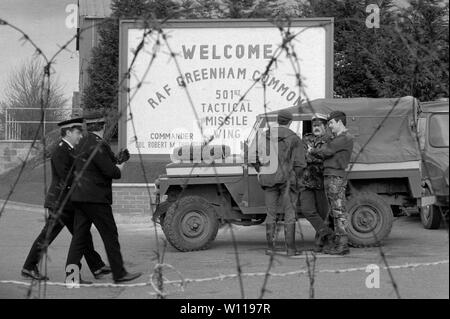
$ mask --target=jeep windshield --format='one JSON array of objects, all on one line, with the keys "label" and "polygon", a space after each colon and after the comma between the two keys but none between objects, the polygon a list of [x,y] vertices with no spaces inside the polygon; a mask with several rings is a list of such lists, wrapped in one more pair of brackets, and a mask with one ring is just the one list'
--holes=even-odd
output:
[{"label": "jeep windshield", "polygon": [[429,132],[429,142],[431,146],[436,147],[449,147],[449,114],[434,114],[430,117]]},{"label": "jeep windshield", "polygon": [[263,119],[259,117],[257,117],[257,119],[254,124],[250,133],[247,139],[247,142],[250,144],[255,138],[259,128],[260,128],[261,124],[261,123]]}]

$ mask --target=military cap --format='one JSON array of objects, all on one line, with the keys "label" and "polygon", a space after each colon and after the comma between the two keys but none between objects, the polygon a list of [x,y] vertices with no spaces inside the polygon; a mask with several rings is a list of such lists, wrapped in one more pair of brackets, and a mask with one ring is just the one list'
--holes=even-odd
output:
[{"label": "military cap", "polygon": [[106,121],[104,114],[105,113],[100,110],[84,110],[83,115],[84,119],[86,124],[95,123],[105,123]]},{"label": "military cap", "polygon": [[66,128],[78,127],[82,127],[83,119],[84,118],[78,117],[80,118],[75,118],[67,120],[57,123],[57,124],[61,129]]},{"label": "military cap", "polygon": [[320,121],[321,122],[326,123],[328,119],[327,115],[320,113],[314,113],[312,117],[312,122],[316,121]]},{"label": "military cap", "polygon": [[346,114],[344,112],[340,111],[331,111],[333,112],[329,113],[328,117],[328,121],[329,121],[336,118],[341,117],[345,118],[346,116]]},{"label": "military cap", "polygon": [[278,113],[278,123],[282,125],[284,125],[288,123],[289,121],[293,120],[293,116],[292,116],[291,112],[290,112],[286,110],[280,110]]}]

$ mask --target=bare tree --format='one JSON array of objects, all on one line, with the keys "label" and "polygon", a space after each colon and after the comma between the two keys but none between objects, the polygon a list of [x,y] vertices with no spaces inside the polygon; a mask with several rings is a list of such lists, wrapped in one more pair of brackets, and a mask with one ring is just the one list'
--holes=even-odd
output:
[{"label": "bare tree", "polygon": [[[59,109],[57,110],[50,110],[45,112],[45,121],[58,121],[64,116],[64,112],[63,108],[69,100],[63,96],[63,89],[56,78],[52,76],[45,76],[45,65],[38,58],[27,61],[18,68],[12,71],[6,83],[5,96],[5,104],[8,109],[8,115],[10,120],[19,121],[40,121],[41,117],[41,106],[45,109]],[[30,139],[39,126],[39,123],[28,123],[25,125],[21,125],[21,130],[20,134],[23,139]],[[53,129],[55,125],[46,125],[46,133]],[[32,110],[24,108],[32,108]]]},{"label": "bare tree", "polygon": [[[41,108],[41,94],[45,102],[47,99],[47,94],[48,78],[44,76],[44,64],[37,59],[33,59],[26,62],[17,69],[12,72],[7,83],[6,94],[6,102],[9,107],[20,108],[26,107],[35,108]],[[62,87],[54,77],[50,76],[50,91],[48,101],[48,105],[45,105],[46,108],[59,108],[64,106],[67,102],[67,98],[64,98],[62,91]]]}]

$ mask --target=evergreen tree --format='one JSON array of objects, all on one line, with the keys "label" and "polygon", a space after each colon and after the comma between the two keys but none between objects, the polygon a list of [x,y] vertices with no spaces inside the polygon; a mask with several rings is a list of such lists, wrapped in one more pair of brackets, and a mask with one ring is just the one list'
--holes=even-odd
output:
[{"label": "evergreen tree", "polygon": [[90,109],[96,109],[117,110],[118,100],[118,83],[119,39],[119,19],[136,19],[141,18],[145,19],[154,18],[160,19],[168,17],[178,18],[179,4],[172,1],[162,0],[113,0],[111,5],[112,11],[112,15],[103,22],[99,28],[99,32],[100,40],[97,46],[93,48],[91,61],[87,71],[89,76],[89,83],[83,92],[82,101],[83,108]]},{"label": "evergreen tree", "polygon": [[312,17],[325,16],[334,17],[334,83],[335,97],[395,97],[409,95],[415,96],[421,100],[431,100],[448,95],[448,5],[438,1],[429,0],[411,1],[409,5],[404,8],[399,8],[395,6],[393,1],[384,1],[379,4],[380,10],[380,28],[368,29],[365,24],[367,16],[366,7],[373,1],[333,0],[312,0],[305,5],[309,7],[305,12]]},{"label": "evergreen tree", "polygon": [[[367,70],[369,58],[373,55],[372,50],[373,43],[381,36],[379,30],[367,28],[365,24],[367,14],[365,10],[370,1],[331,0],[327,1],[323,0],[311,1],[310,4],[309,16],[314,17],[334,17],[334,89],[336,97],[356,97],[360,96],[377,97],[377,90],[371,84],[371,78],[367,75]],[[386,2],[381,8],[381,12],[387,12],[390,8],[390,2]]]},{"label": "evergreen tree", "polygon": [[181,7],[182,11],[181,18],[192,19],[204,18],[209,19],[222,18],[224,17],[224,13],[221,6],[223,6],[222,1],[216,0],[181,0]]},{"label": "evergreen tree", "polygon": [[399,12],[397,16],[392,17],[397,23],[389,28],[390,33],[389,41],[384,40],[379,46],[379,50],[383,50],[385,54],[380,57],[380,64],[386,64],[382,74],[378,74],[373,80],[373,85],[377,87],[380,95],[385,96],[392,96],[411,95],[425,101],[449,96],[449,44],[448,21],[448,3],[444,4],[440,1],[429,0],[425,1],[410,1],[410,6]]}]

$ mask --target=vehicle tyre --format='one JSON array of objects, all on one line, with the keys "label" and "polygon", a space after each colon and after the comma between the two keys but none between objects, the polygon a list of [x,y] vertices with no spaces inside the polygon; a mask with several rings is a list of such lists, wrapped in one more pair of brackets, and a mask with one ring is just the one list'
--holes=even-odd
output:
[{"label": "vehicle tyre", "polygon": [[362,192],[350,196],[347,202],[348,222],[348,237],[350,245],[354,247],[364,247],[377,246],[385,238],[389,235],[393,224],[393,213],[390,205],[386,203],[382,197],[375,193],[369,192]]},{"label": "vehicle tyre", "polygon": [[[427,205],[429,206],[419,207],[421,221],[425,229],[437,229],[440,227],[441,221],[441,213],[439,207],[435,205]],[[430,195],[430,191],[427,189],[425,189],[425,195],[428,196]]]},{"label": "vehicle tyre", "polygon": [[165,235],[170,244],[180,251],[194,251],[207,249],[216,236],[219,228],[219,221],[213,206],[206,200],[202,197],[198,196],[185,196],[174,202],[168,209],[163,219],[162,226]]}]

